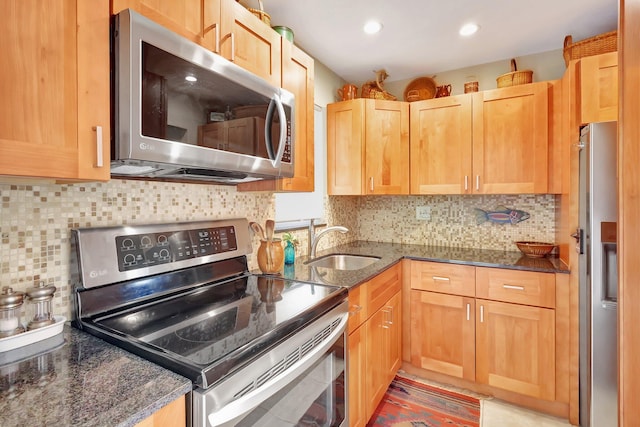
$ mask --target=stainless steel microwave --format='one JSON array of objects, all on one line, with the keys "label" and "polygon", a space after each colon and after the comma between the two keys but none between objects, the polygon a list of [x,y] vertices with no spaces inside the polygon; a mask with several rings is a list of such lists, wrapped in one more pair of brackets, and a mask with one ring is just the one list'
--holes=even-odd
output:
[{"label": "stainless steel microwave", "polygon": [[141,177],[151,179],[210,181],[233,184],[255,180],[294,176],[294,95],[273,85],[222,57],[174,33],[133,11],[125,10],[115,17],[113,34],[114,46],[114,128],[112,144],[111,175],[115,177]]}]

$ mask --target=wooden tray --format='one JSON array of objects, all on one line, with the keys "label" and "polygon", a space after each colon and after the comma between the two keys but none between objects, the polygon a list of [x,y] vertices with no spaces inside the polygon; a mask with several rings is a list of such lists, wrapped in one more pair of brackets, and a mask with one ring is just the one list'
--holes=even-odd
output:
[{"label": "wooden tray", "polygon": [[435,97],[436,89],[436,84],[434,79],[430,77],[420,77],[411,81],[407,86],[404,91],[404,100],[409,102],[408,95],[410,91],[418,91],[417,100],[412,97],[411,101],[431,99]]}]

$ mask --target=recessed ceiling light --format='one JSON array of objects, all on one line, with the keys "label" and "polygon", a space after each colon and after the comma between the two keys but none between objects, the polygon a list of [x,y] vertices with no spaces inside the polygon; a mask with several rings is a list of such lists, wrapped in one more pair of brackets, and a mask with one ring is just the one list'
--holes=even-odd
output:
[{"label": "recessed ceiling light", "polygon": [[189,76],[191,75],[187,76],[186,75],[185,80],[186,80],[190,82],[196,82],[197,80],[197,78],[193,76]]},{"label": "recessed ceiling light", "polygon": [[382,29],[382,25],[380,22],[376,21],[370,21],[366,23],[365,24],[363,28],[364,32],[368,34],[373,34],[377,33]]},{"label": "recessed ceiling light", "polygon": [[473,23],[469,23],[462,26],[459,31],[459,34],[463,36],[469,36],[474,34],[479,30],[479,26],[477,24]]}]

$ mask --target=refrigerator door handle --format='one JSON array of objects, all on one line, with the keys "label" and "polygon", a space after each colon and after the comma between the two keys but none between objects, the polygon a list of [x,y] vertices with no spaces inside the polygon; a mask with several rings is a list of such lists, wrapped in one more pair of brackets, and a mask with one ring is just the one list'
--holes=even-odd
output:
[{"label": "refrigerator door handle", "polygon": [[579,254],[584,254],[584,230],[580,228],[576,228],[576,232],[570,235],[576,240],[576,252]]}]

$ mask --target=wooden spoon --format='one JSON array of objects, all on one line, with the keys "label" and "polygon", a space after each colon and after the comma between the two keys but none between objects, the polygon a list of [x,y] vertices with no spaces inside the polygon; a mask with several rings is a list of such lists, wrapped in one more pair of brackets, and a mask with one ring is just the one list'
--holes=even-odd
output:
[{"label": "wooden spoon", "polygon": [[265,234],[263,229],[261,225],[255,222],[250,222],[250,226],[251,228],[262,240],[266,240]]},{"label": "wooden spoon", "polygon": [[274,268],[273,261],[272,247],[271,244],[272,243],[275,224],[274,220],[268,219],[265,224],[265,229],[267,241],[267,257],[270,271]]}]

